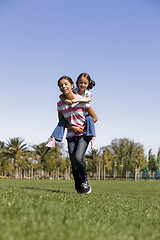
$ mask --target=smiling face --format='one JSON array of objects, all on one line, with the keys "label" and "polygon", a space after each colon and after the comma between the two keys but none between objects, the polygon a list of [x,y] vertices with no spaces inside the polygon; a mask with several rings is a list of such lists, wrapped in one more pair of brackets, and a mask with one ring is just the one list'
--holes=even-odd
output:
[{"label": "smiling face", "polygon": [[63,78],[63,79],[60,80],[59,84],[59,88],[61,92],[65,95],[67,95],[71,93],[72,93],[72,88],[73,90],[74,85],[69,82],[69,80]]},{"label": "smiling face", "polygon": [[78,84],[79,92],[85,92],[85,91],[87,88],[89,84],[88,78],[87,80],[86,78],[82,76],[78,81]]}]

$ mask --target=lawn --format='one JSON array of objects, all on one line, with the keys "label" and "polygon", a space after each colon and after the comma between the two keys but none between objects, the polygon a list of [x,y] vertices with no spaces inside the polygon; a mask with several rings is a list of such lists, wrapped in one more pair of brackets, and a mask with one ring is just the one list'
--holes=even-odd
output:
[{"label": "lawn", "polygon": [[101,240],[160,240],[160,181],[128,181],[122,180],[90,181],[92,188],[92,193],[89,195],[80,195],[75,192],[73,181],[57,180],[34,180],[0,179],[0,239],[11,240]]}]

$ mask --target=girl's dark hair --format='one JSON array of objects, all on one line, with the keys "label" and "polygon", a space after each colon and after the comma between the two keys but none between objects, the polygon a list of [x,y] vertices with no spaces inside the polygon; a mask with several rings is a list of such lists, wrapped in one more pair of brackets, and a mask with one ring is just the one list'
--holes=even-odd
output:
[{"label": "girl's dark hair", "polygon": [[73,81],[70,77],[66,76],[62,76],[58,81],[58,87],[59,85],[59,84],[62,79],[66,79],[67,80],[72,84],[74,85]]},{"label": "girl's dark hair", "polygon": [[92,80],[89,74],[85,73],[81,73],[78,77],[76,82],[76,86],[78,87],[78,83],[81,78],[83,77],[87,79],[89,83],[88,87],[87,88],[88,90],[93,88],[95,85],[95,81]]},{"label": "girl's dark hair", "polygon": [[[59,85],[61,80],[64,79],[68,80],[72,85],[73,83],[73,88],[74,86],[73,80],[69,77],[67,76],[62,76],[58,81],[58,87]],[[72,90],[76,95],[76,91],[72,89]]]}]

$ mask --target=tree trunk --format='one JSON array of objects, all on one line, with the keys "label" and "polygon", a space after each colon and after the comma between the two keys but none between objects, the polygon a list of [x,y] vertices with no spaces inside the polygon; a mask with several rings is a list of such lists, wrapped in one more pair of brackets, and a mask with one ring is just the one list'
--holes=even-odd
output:
[{"label": "tree trunk", "polygon": [[153,171],[152,176],[152,177],[154,181],[155,171]]},{"label": "tree trunk", "polygon": [[59,166],[56,171],[56,179],[60,180],[59,179]]},{"label": "tree trunk", "polygon": [[152,173],[150,169],[150,180],[151,178]]},{"label": "tree trunk", "polygon": [[138,168],[138,180],[140,180],[140,165]]},{"label": "tree trunk", "polygon": [[20,170],[19,172],[20,178],[24,178],[24,174],[25,175],[23,168],[20,173]]},{"label": "tree trunk", "polygon": [[38,177],[40,178],[42,174],[41,175],[41,171],[42,170],[38,169]]},{"label": "tree trunk", "polygon": [[117,170],[114,166],[113,176],[114,180],[117,176]]},{"label": "tree trunk", "polygon": [[103,168],[102,166],[101,173],[101,179],[103,179],[103,171],[104,173]]},{"label": "tree trunk", "polygon": [[33,174],[33,166],[31,169],[31,177],[33,180],[34,175]]},{"label": "tree trunk", "polygon": [[126,173],[126,180],[129,180],[129,170],[127,168]]},{"label": "tree trunk", "polygon": [[98,164],[96,167],[96,180],[98,180]]},{"label": "tree trunk", "polygon": [[6,177],[6,170],[5,168],[2,174],[3,177]]},{"label": "tree trunk", "polygon": [[56,174],[54,169],[53,174],[53,179],[55,179],[55,176]]},{"label": "tree trunk", "polygon": [[68,178],[68,172],[66,167],[65,172],[65,176],[64,177],[66,181]]},{"label": "tree trunk", "polygon": [[100,162],[99,164],[99,170],[98,179],[99,181],[101,176],[100,175]]},{"label": "tree trunk", "polygon": [[105,174],[106,166],[104,164],[104,170],[103,175],[105,181],[106,176],[105,178]]},{"label": "tree trunk", "polygon": [[137,181],[137,164],[135,167],[135,181]]},{"label": "tree trunk", "polygon": [[18,178],[18,170],[16,166],[15,168],[15,174],[14,172],[15,178]]},{"label": "tree trunk", "polygon": [[59,179],[59,168],[58,166],[57,172],[58,176],[58,181]]},{"label": "tree trunk", "polygon": [[68,166],[68,179],[70,179],[70,166]]}]

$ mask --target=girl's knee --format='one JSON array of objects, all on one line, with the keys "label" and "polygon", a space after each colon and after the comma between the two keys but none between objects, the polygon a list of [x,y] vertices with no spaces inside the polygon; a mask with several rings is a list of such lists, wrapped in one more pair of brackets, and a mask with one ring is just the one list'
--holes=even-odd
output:
[{"label": "girl's knee", "polygon": [[75,161],[79,164],[81,164],[83,161],[83,157],[77,154],[76,156],[75,154]]}]

